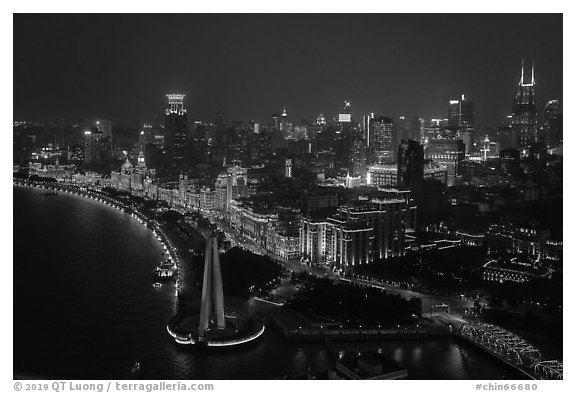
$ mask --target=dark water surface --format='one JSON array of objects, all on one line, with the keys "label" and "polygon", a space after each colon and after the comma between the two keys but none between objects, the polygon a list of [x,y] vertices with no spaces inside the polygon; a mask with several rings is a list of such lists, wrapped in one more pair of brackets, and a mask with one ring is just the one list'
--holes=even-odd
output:
[{"label": "dark water surface", "polygon": [[[175,345],[166,331],[166,323],[175,311],[174,287],[170,284],[156,290],[151,284],[151,273],[162,257],[162,248],[150,230],[129,215],[99,202],[82,197],[62,194],[47,198],[41,190],[13,187],[14,199],[14,373],[18,374],[71,379],[124,379],[135,361],[141,361],[144,379],[273,379],[305,373],[322,371],[331,361],[324,344],[289,344],[272,328],[268,328],[260,342],[250,346],[215,352],[185,350]],[[378,348],[409,370],[409,379],[483,379],[522,378],[517,373],[475,348],[447,337],[425,341],[395,341],[333,344],[334,350]]]}]

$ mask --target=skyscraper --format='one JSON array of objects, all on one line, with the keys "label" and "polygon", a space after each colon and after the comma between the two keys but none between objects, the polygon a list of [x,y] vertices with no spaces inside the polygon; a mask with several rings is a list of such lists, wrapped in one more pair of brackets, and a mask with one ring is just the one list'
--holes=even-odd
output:
[{"label": "skyscraper", "polygon": [[370,143],[370,163],[375,164],[390,163],[395,161],[396,139],[394,124],[392,119],[384,116],[377,116],[370,120],[368,132]]},{"label": "skyscraper", "polygon": [[463,93],[460,98],[451,100],[449,102],[448,125],[448,130],[452,131],[452,136],[456,136],[465,141],[465,152],[468,153],[470,152],[471,143],[474,139],[475,125],[475,103],[470,101]]},{"label": "skyscraper", "polygon": [[338,133],[342,133],[345,135],[349,134],[352,127],[352,122],[351,105],[350,101],[345,100],[344,103],[344,107],[342,111],[338,115],[338,119],[339,127],[336,132]]},{"label": "skyscraper", "polygon": [[97,130],[101,133],[103,138],[108,138],[112,143],[112,126],[110,121],[101,119],[96,121],[96,126]]},{"label": "skyscraper", "polygon": [[459,139],[433,139],[426,145],[425,152],[425,159],[432,159],[437,163],[446,166],[447,170],[447,185],[452,186],[456,178],[460,173],[460,165],[465,157],[465,149],[463,141]]},{"label": "skyscraper", "polygon": [[187,138],[187,112],[183,105],[184,94],[167,94],[168,101],[168,107],[165,112],[165,146],[168,160],[174,165],[183,161],[185,153]]},{"label": "skyscraper", "polygon": [[350,157],[351,161],[350,170],[350,175],[354,177],[359,176],[365,179],[367,166],[366,148],[366,144],[364,140],[360,138],[356,138],[352,143],[352,145]]},{"label": "skyscraper", "polygon": [[424,119],[417,115],[415,115],[412,120],[411,124],[410,135],[410,139],[420,142],[422,142],[422,138],[425,136],[425,132],[426,124],[425,119]]},{"label": "skyscraper", "polygon": [[110,162],[111,156],[111,144],[109,138],[104,138],[102,133],[94,129],[88,129],[84,131],[84,160],[85,164],[101,164]]},{"label": "skyscraper", "polygon": [[451,100],[449,102],[449,106],[448,127],[455,127],[459,131],[464,131],[473,132],[475,125],[475,103],[470,101],[463,93],[460,98]]},{"label": "skyscraper", "polygon": [[424,151],[423,147],[419,142],[412,140],[408,141],[403,141],[398,148],[398,171],[397,173],[398,179],[397,183],[399,187],[409,187],[413,193],[421,193],[424,174]]},{"label": "skyscraper", "polygon": [[559,146],[563,142],[562,127],[562,115],[560,111],[560,104],[559,100],[549,100],[545,107],[544,122],[544,129],[546,136],[547,146],[550,148],[554,148]]},{"label": "skyscraper", "polygon": [[292,178],[292,159],[286,159],[285,162],[285,177],[290,178]]},{"label": "skyscraper", "polygon": [[524,68],[524,62],[522,59],[522,66],[521,75],[513,107],[512,127],[515,129],[519,139],[518,145],[524,155],[527,153],[528,148],[531,143],[537,140],[538,125],[537,122],[537,108],[535,102],[535,87],[534,64],[532,66],[530,83],[525,83]]},{"label": "skyscraper", "polygon": [[370,142],[371,144],[370,137],[370,124],[374,118],[374,113],[371,113],[371,114],[363,116],[362,125],[363,138],[365,139],[367,148],[370,148]]}]

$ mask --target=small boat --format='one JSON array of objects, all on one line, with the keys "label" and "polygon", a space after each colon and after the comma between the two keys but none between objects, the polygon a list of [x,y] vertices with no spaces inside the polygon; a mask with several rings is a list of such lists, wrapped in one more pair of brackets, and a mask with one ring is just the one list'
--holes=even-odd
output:
[{"label": "small boat", "polygon": [[158,282],[154,282],[153,285],[154,288],[160,288],[162,285],[162,283]]},{"label": "small boat", "polygon": [[140,366],[140,362],[137,361],[133,366],[130,371],[129,375],[131,379],[142,379],[142,371]]}]

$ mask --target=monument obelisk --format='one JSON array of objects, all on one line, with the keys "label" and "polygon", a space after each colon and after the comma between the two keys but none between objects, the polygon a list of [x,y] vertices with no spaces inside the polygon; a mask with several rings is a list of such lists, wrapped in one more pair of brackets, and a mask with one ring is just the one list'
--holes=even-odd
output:
[{"label": "monument obelisk", "polygon": [[217,240],[215,234],[211,234],[207,236],[206,247],[203,281],[199,327],[198,333],[201,341],[206,331],[215,326],[218,329],[225,329],[224,305],[222,281]]}]

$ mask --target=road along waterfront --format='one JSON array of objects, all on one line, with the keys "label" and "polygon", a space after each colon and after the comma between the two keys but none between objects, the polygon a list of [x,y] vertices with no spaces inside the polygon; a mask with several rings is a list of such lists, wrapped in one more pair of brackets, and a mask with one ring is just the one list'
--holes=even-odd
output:
[{"label": "road along waterfront", "polygon": [[[166,330],[166,323],[175,311],[174,287],[152,288],[150,273],[166,251],[152,231],[128,214],[94,199],[63,192],[55,197],[44,197],[45,189],[14,187],[14,305],[14,371],[52,378],[95,379],[104,378],[124,378],[135,361],[140,361],[145,379],[269,379],[298,375],[309,370],[313,373],[321,371],[330,363],[326,346],[320,343],[288,343],[276,329],[267,329],[260,343],[235,351],[212,353],[183,350],[174,345]],[[333,342],[335,351],[377,349],[409,369],[409,379],[519,379],[517,374],[474,347],[460,344],[449,337],[438,337],[427,340],[351,342]],[[283,308],[253,300],[227,299],[227,303],[237,302],[255,313],[272,315]]]}]

